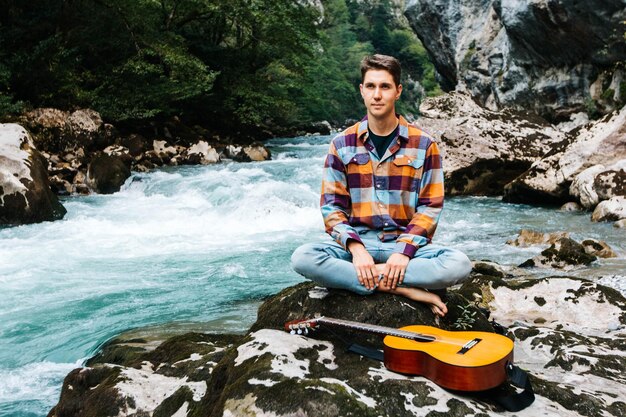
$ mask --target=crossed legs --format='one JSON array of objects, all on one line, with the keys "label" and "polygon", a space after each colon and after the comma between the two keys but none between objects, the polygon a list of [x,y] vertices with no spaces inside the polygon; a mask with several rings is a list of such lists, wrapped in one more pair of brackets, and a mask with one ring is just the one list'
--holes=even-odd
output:
[{"label": "crossed legs", "polygon": [[[352,258],[351,254],[338,244],[334,242],[327,243],[305,244],[295,250],[291,258],[293,270],[322,286],[347,290],[363,295],[367,295],[377,291],[397,294],[416,301],[423,302],[429,305],[434,314],[442,316],[447,312],[447,308],[439,296],[426,290],[431,289],[443,289],[462,281],[468,276],[471,270],[471,263],[465,254],[456,250],[438,246],[428,245],[419,249],[414,257],[408,264],[403,284],[393,289],[384,286],[381,281],[376,289],[369,290],[359,283],[354,267],[351,262]],[[379,270],[384,267],[384,263],[393,251],[393,244],[370,251]]]}]

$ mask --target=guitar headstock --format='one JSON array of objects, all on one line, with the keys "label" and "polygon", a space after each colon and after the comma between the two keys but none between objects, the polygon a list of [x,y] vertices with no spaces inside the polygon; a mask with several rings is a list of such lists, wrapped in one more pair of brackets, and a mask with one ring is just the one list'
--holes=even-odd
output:
[{"label": "guitar headstock", "polygon": [[313,330],[318,327],[317,318],[313,319],[307,319],[295,320],[285,323],[285,330],[293,334],[301,334],[308,335],[309,330]]}]

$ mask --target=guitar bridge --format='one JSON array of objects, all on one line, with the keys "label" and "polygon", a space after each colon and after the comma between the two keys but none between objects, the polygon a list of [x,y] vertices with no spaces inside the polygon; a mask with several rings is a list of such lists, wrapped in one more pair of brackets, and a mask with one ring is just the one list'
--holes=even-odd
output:
[{"label": "guitar bridge", "polygon": [[479,338],[476,338],[466,343],[457,353],[458,354],[464,354],[467,352],[481,341],[483,340]]}]

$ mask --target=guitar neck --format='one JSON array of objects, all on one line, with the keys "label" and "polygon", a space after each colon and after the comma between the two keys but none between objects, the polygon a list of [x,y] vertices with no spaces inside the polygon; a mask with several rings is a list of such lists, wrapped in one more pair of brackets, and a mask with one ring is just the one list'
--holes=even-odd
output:
[{"label": "guitar neck", "polygon": [[368,324],[345,320],[326,317],[322,317],[315,319],[315,323],[329,325],[338,327],[342,327],[363,332],[379,334],[399,337],[422,342],[430,342],[436,340],[435,336],[421,334],[397,329],[383,326]]}]

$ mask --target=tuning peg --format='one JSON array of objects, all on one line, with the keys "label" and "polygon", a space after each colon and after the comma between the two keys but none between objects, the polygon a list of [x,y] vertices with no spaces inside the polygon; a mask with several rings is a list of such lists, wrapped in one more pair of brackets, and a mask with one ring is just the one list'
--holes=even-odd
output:
[{"label": "tuning peg", "polygon": [[301,335],[302,333],[302,329],[299,328],[297,331],[297,334]]},{"label": "tuning peg", "polygon": [[308,335],[309,332],[308,327],[305,327],[304,330],[304,334],[307,335]]},{"label": "tuning peg", "polygon": [[296,335],[296,331],[293,329],[291,329],[290,334],[294,335],[295,333]]}]

